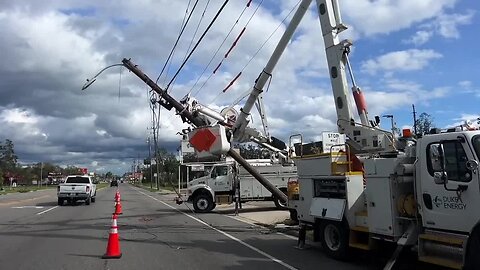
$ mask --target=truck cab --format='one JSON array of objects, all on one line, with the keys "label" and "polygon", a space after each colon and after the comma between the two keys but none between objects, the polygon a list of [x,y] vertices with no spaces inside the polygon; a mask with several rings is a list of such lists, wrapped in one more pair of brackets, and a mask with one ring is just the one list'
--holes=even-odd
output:
[{"label": "truck cab", "polygon": [[222,163],[220,164],[216,164],[211,168],[206,176],[194,179],[187,183],[187,192],[188,202],[192,202],[196,212],[208,212],[214,209],[217,203],[232,203],[234,178],[233,169],[233,164],[229,163]]}]

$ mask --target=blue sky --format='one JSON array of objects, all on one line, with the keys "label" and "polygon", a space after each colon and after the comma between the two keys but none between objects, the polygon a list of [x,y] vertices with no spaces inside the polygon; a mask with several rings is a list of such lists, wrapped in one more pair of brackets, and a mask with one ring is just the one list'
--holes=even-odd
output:
[{"label": "blue sky", "polygon": [[[146,138],[150,135],[151,122],[146,86],[133,75],[115,68],[104,74],[85,93],[79,90],[85,81],[104,67],[121,61],[124,57],[133,59],[153,80],[157,77],[177,37],[189,1],[117,1],[114,6],[108,1],[47,0],[43,1],[18,0],[0,2],[0,50],[4,53],[0,68],[0,139],[12,138],[21,161],[27,163],[40,161],[87,167],[92,171],[104,172],[110,170],[120,173],[128,169],[135,158],[147,156]],[[350,27],[342,36],[353,39],[354,43],[351,59],[357,82],[365,92],[371,119],[375,115],[393,114],[399,127],[411,125],[411,104],[415,103],[417,111],[431,113],[438,128],[462,123],[466,119],[478,116],[477,104],[480,98],[479,59],[476,51],[480,23],[479,2],[463,0],[395,0],[339,0],[344,23]],[[290,134],[302,133],[307,140],[318,140],[322,131],[335,131],[336,116],[318,19],[313,3],[275,69],[271,85],[264,97],[271,135],[287,140]],[[295,5],[298,0],[264,0],[237,45],[218,71],[195,97],[202,103],[218,111],[229,105],[251,87],[266,63],[286,26],[282,25],[244,71],[242,75],[224,95],[220,92],[244,66]],[[230,1],[221,15],[177,78],[171,94],[179,100],[189,91],[248,1]],[[162,111],[160,145],[172,151],[178,147],[180,139],[177,132],[186,127],[173,112]],[[206,2],[201,1],[174,54],[168,80],[183,59]],[[203,84],[246,23],[261,0],[254,0],[198,83]],[[224,0],[211,0],[194,41],[196,41]],[[253,112],[251,126],[261,129],[258,113]],[[389,119],[383,119],[382,128],[390,129]]]}]

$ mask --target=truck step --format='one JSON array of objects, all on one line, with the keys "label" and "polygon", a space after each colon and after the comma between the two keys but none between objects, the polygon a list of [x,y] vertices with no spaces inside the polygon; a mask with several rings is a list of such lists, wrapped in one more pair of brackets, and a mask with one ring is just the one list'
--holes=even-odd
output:
[{"label": "truck step", "polygon": [[420,261],[432,264],[434,264],[450,268],[455,269],[462,269],[463,266],[461,262],[456,261],[438,257],[432,256],[419,256],[418,259]]},{"label": "truck step", "polygon": [[438,234],[433,234],[428,233],[424,234],[420,234],[419,237],[421,239],[442,243],[453,245],[457,245],[462,246],[466,238],[461,238],[453,236],[444,235]]},{"label": "truck step", "polygon": [[356,212],[355,215],[355,216],[359,216],[368,217],[368,212],[366,211],[358,211],[360,212]]},{"label": "truck step", "polygon": [[369,228],[364,226],[355,226],[351,228],[352,231],[363,232],[369,233],[367,232],[369,232]]},{"label": "truck step", "polygon": [[349,243],[349,246],[353,248],[365,250],[371,250],[370,246],[368,244],[358,243]]}]

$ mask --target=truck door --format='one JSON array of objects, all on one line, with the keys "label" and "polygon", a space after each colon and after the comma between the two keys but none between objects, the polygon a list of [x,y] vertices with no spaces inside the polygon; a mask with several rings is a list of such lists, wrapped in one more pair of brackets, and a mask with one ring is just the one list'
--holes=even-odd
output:
[{"label": "truck door", "polygon": [[229,173],[229,170],[230,166],[226,165],[220,165],[214,167],[211,172],[211,176],[213,184],[214,185],[209,185],[214,188],[215,191],[227,191],[231,190],[231,186],[230,179],[229,175],[231,175],[231,170]]},{"label": "truck door", "polygon": [[[468,232],[472,229],[478,219],[478,206],[480,205],[479,194],[479,172],[475,165],[475,153],[471,143],[465,136],[456,134],[442,134],[442,140],[435,140],[425,143],[421,153],[420,165],[417,169],[417,181],[420,181],[420,190],[421,194],[418,194],[421,214],[424,227],[430,228]],[[440,169],[440,175],[444,172],[444,178],[448,180],[445,185],[439,178],[438,169],[440,162],[443,162],[443,169]],[[438,150],[443,151],[443,161],[440,161],[441,155]],[[437,183],[434,182],[437,177]],[[439,148],[440,144],[443,149]]]}]

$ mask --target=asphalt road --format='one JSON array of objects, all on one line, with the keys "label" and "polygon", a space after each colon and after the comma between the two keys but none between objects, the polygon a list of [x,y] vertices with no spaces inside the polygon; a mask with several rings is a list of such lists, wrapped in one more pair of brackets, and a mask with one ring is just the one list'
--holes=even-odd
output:
[{"label": "asphalt road", "polygon": [[120,184],[123,212],[118,221],[122,258],[106,260],[100,258],[105,252],[111,221],[111,214],[114,209],[113,199],[116,188],[106,188],[98,191],[96,203],[87,206],[82,203],[72,206],[57,206],[55,190],[51,190],[20,194],[1,195],[0,202],[0,269],[4,270],[15,269],[136,269],[227,269],[231,270],[240,269],[381,269],[382,265],[371,257],[357,254],[351,262],[338,262],[325,257],[316,245],[303,250],[295,249],[296,238],[247,224],[225,215],[215,213],[195,215],[184,205],[176,206],[168,197],[153,193],[125,184]]}]

